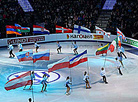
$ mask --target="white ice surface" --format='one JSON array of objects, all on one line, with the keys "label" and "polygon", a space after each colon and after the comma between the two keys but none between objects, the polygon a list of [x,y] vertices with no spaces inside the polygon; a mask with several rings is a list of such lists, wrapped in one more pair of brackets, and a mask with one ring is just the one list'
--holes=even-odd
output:
[{"label": "white ice surface", "polygon": [[[54,71],[60,74],[61,78],[55,82],[49,83],[47,88],[47,92],[41,93],[41,89],[42,85],[34,85],[34,102],[138,102],[138,63],[137,65],[138,56],[133,54],[126,51],[125,51],[126,56],[127,54],[127,59],[123,59],[123,61],[125,68],[121,68],[123,75],[123,76],[119,75],[117,70],[114,65],[115,57],[117,56],[116,52],[112,53],[108,52],[108,54],[106,58],[106,62],[103,61],[105,61],[105,57],[103,56],[97,56],[96,57],[95,52],[98,47],[100,43],[96,42],[77,42],[78,46],[79,46],[78,51],[80,53],[87,49],[88,51],[88,63],[86,62],[79,65],[71,69],[71,70],[67,68]],[[23,87],[13,90],[7,91],[4,89],[4,85],[7,81],[7,77],[12,74],[15,73],[24,71],[33,70],[33,64],[31,61],[25,62],[20,62],[20,64],[16,58],[7,58],[9,57],[8,50],[5,48],[0,48],[0,98],[0,102],[28,102],[28,98],[32,97],[32,91],[30,90],[23,90]],[[34,64],[34,69],[37,70],[42,70],[47,71],[47,64],[49,64],[59,60],[67,56],[71,57],[70,58],[74,56],[73,53],[73,48],[71,48],[71,42],[60,42],[60,43],[62,47],[62,52],[61,54],[57,54],[56,47],[57,49],[56,43],[46,43],[40,44],[41,46],[39,50],[39,51],[43,51],[49,49],[51,54],[50,57],[50,61],[39,61]],[[65,83],[65,78],[70,75],[71,71],[71,75],[73,82],[72,81],[71,95],[67,96],[65,94],[66,90]],[[89,69],[91,89],[85,89],[85,84],[83,81],[83,75],[84,71],[88,71],[88,69]],[[104,66],[104,62],[105,66],[107,77],[109,84],[104,84],[101,79],[102,79],[99,73],[100,73],[100,68]],[[23,45],[24,49],[24,50],[33,49],[35,53],[35,50],[33,46],[34,45]],[[14,53],[15,53],[19,50],[16,46],[14,49]],[[125,50],[132,48],[126,47],[125,48],[124,46]],[[88,65],[89,68],[87,68]]]}]

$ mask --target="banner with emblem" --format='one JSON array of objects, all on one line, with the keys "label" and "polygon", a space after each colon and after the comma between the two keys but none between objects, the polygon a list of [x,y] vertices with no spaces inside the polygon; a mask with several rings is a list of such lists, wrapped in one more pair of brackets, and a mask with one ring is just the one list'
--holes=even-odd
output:
[{"label": "banner with emblem", "polygon": [[34,60],[33,59],[33,50],[29,50],[25,51],[19,52],[15,54],[18,59],[19,62],[26,61]]}]

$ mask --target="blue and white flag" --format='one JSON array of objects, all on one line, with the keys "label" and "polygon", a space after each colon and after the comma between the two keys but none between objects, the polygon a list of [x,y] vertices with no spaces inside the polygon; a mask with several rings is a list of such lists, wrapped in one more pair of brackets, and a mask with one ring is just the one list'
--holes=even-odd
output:
[{"label": "blue and white flag", "polygon": [[69,68],[70,68],[74,67],[80,64],[81,63],[86,62],[88,60],[86,56],[83,55],[87,54],[87,50],[85,50],[85,51],[77,55],[71,59],[70,59],[69,63],[70,61]]},{"label": "blue and white flag", "polygon": [[74,28],[73,33],[77,33],[81,34],[79,33],[83,34],[87,33],[91,33],[90,29],[88,29],[88,28],[77,25],[74,25]]}]

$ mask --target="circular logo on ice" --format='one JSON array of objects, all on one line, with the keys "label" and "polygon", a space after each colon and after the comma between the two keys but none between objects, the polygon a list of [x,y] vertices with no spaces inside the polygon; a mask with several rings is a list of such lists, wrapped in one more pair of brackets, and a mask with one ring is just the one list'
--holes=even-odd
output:
[{"label": "circular logo on ice", "polygon": [[[55,72],[48,73],[48,72],[41,70],[37,70],[39,71],[34,71],[35,76],[34,85],[39,85],[42,79],[43,79],[43,75],[46,74],[48,77],[49,75],[48,83],[54,82],[58,80],[60,78],[60,74],[59,74]],[[26,72],[22,72],[14,73],[8,76],[7,80],[12,80],[10,79],[16,78],[25,73],[27,72],[25,71]]]}]

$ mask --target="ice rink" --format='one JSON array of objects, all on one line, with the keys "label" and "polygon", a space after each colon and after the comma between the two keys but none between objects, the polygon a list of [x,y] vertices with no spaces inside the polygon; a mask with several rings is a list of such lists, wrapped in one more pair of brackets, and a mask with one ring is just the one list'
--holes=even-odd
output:
[{"label": "ice rink", "polygon": [[[71,48],[71,42],[60,42],[60,43],[62,47],[62,53],[58,55],[56,49],[57,47],[55,42],[52,43],[41,43],[40,46],[39,51],[44,51],[48,49],[50,49],[50,61],[38,61],[33,65],[33,61],[18,62],[17,58],[9,58],[9,53],[7,48],[0,48],[0,102],[28,102],[28,98],[32,98],[32,90],[28,90],[29,86],[27,86],[26,90],[23,90],[23,87],[8,91],[7,92],[4,88],[5,83],[10,79],[16,77],[22,73],[31,70],[35,70],[35,74],[37,74],[37,80],[35,81],[35,85],[33,85],[34,101],[35,102],[138,102],[138,64],[137,62],[138,58],[137,54],[138,50],[127,46],[123,46],[125,50],[125,53],[127,57],[127,59],[123,58],[124,68],[121,68],[123,75],[121,76],[116,68],[114,64],[115,63],[115,59],[117,55],[116,51],[112,53],[108,51],[105,63],[105,57],[100,55],[96,56],[95,53],[98,47],[101,43],[97,42],[77,42],[78,46],[79,46],[78,51],[80,53],[87,49],[88,53],[87,55],[88,59],[88,62],[82,63],[79,65],[71,69],[67,68],[61,69],[50,73],[50,77],[49,82],[47,88],[47,92],[41,92],[42,85],[40,83],[39,85],[41,78],[42,80],[42,75],[48,71],[47,66],[47,65],[57,61],[67,56],[71,58],[74,56],[73,53],[73,48]],[[71,74],[72,79],[71,94],[67,96],[65,93],[66,89],[65,85],[66,77],[70,75]],[[86,89],[85,87],[85,83],[83,80],[83,75],[84,71],[88,71],[89,69],[91,89]],[[104,84],[100,75],[100,69],[104,66],[104,62],[107,76],[108,84]],[[23,45],[24,51],[27,50],[32,49],[35,53],[34,45]],[[14,53],[18,52],[18,50],[17,46],[14,46]],[[104,45],[107,43],[103,43]]]}]

